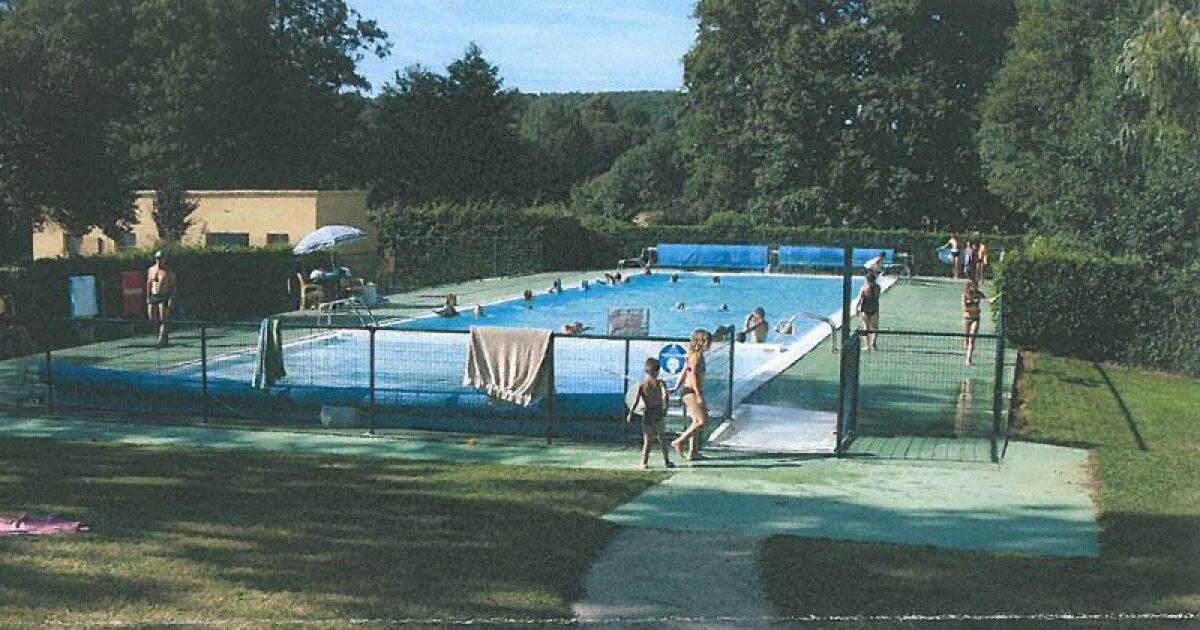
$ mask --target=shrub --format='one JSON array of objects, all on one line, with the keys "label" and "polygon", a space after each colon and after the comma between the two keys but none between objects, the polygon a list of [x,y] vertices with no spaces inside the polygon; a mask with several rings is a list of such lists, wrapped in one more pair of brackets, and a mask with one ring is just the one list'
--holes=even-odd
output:
[{"label": "shrub", "polygon": [[1200,329],[1192,313],[1200,294],[1186,272],[1161,270],[1144,261],[1126,257],[1109,256],[1080,246],[1077,242],[1054,238],[1033,239],[1028,246],[1007,256],[1000,268],[1000,284],[1004,294],[1006,335],[1017,345],[1096,361],[1113,360],[1157,368],[1200,373]]},{"label": "shrub", "polygon": [[[180,318],[198,320],[226,320],[259,316],[295,308],[295,298],[289,294],[289,282],[297,272],[310,268],[325,258],[319,254],[312,257],[295,257],[288,248],[181,248],[168,251],[168,261],[176,272],[179,284],[177,299]],[[99,256],[40,259],[0,273],[0,294],[12,294],[22,317],[64,318],[70,316],[68,288],[70,276],[91,275],[96,277],[99,312],[102,317],[119,317],[122,313],[120,272],[146,269],[152,262],[149,250],[134,250]]]},{"label": "shrub", "polygon": [[[721,212],[702,225],[655,225],[643,227],[594,215],[574,216],[558,205],[525,210],[490,202],[460,204],[439,204],[382,210],[375,215],[383,244],[396,249],[400,281],[417,285],[542,271],[609,268],[619,259],[636,257],[643,249],[662,242],[791,244],[896,248],[911,254],[914,274],[947,275],[947,267],[938,260],[935,249],[945,241],[946,234],[919,231],[816,228],[786,228],[758,225],[735,214]],[[987,236],[983,237],[997,257],[1001,250],[1019,245],[1020,236]]]}]

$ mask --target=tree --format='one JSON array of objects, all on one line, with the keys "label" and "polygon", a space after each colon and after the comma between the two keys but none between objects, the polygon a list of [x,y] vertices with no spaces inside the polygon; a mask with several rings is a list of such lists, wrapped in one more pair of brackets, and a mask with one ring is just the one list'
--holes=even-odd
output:
[{"label": "tree", "polygon": [[699,208],[702,216],[720,210],[749,211],[768,223],[892,227],[954,226],[973,227],[1012,226],[980,176],[974,135],[978,125],[978,105],[1007,45],[1003,27],[1014,19],[1010,4],[1002,0],[968,3],[939,0],[808,1],[770,0],[750,4],[728,0],[700,0],[695,11],[700,22],[697,41],[685,58],[685,94],[679,111],[680,145],[689,168],[686,205]]},{"label": "tree", "polygon": [[983,165],[989,188],[1015,210],[1040,222],[1053,221],[1051,217],[1062,189],[1061,165],[1072,159],[1069,145],[1072,127],[1079,112],[1091,109],[1087,83],[1091,75],[1092,49],[1108,16],[1104,3],[1081,3],[1068,0],[1019,2],[1018,18],[1012,37],[1012,48],[1007,54],[982,107],[982,119],[978,136]]},{"label": "tree", "polygon": [[586,211],[624,220],[630,220],[642,213],[672,211],[676,208],[683,189],[684,173],[679,160],[675,137],[668,133],[660,133],[653,136],[646,142],[622,154],[610,170],[578,188],[574,195],[573,204]]},{"label": "tree", "polygon": [[0,22],[0,207],[0,220],[7,226],[32,226],[53,220],[71,234],[82,234],[97,226],[113,237],[124,232],[133,218],[131,190],[124,161],[108,135],[112,112],[111,89],[99,68],[67,42],[48,32],[41,37],[20,37],[9,31],[11,16]]},{"label": "tree", "polygon": [[193,187],[319,187],[353,179],[357,168],[351,143],[361,110],[361,99],[345,91],[368,86],[354,66],[367,52],[383,56],[388,50],[386,34],[374,23],[348,8],[344,0],[258,0],[251,2],[181,3],[168,0],[139,0],[135,14],[139,27],[130,58],[139,67],[129,78],[136,110],[121,129],[135,159],[139,181],[156,182],[175,177]]},{"label": "tree", "polygon": [[1200,119],[1198,62],[1193,2],[1159,2],[1155,8],[1137,0],[1108,3],[1075,3],[1064,1],[1021,2],[1013,47],[986,102],[979,137],[989,186],[1010,204],[1028,213],[1042,230],[1064,234],[1107,251],[1142,257],[1171,266],[1186,265],[1200,257],[1200,191],[1193,185],[1200,173]]},{"label": "tree", "polygon": [[445,76],[418,66],[410,67],[385,88],[368,114],[371,140],[370,154],[372,203],[376,205],[481,199],[522,200],[529,192],[521,168],[525,160],[517,129],[517,97],[514,91],[505,90],[497,68],[486,61],[477,45],[471,43],[462,58],[450,64]]},{"label": "tree", "polygon": [[566,199],[571,189],[578,182],[598,173],[595,147],[588,130],[584,125],[579,109],[561,100],[549,99],[539,99],[531,104],[521,119],[520,134],[530,153],[527,168],[530,172],[530,179],[536,188],[536,197],[541,201],[561,201]]},{"label": "tree", "polygon": [[46,63],[58,64],[66,49],[90,69],[90,81],[104,91],[105,99],[93,114],[107,116],[105,142],[114,156],[126,164],[132,184],[141,188],[173,177],[191,187],[314,187],[352,179],[358,169],[351,143],[361,110],[361,98],[346,91],[367,85],[354,66],[366,54],[386,54],[386,33],[347,7],[345,0],[270,0],[187,2],[164,0],[130,0],[122,2],[94,2],[90,0],[21,0],[4,16],[0,38],[18,46],[47,40],[55,47]]},{"label": "tree", "polygon": [[192,223],[189,216],[199,207],[196,202],[188,198],[185,190],[179,186],[175,180],[167,181],[155,191],[152,214],[160,241],[167,243],[177,243],[181,242]]}]

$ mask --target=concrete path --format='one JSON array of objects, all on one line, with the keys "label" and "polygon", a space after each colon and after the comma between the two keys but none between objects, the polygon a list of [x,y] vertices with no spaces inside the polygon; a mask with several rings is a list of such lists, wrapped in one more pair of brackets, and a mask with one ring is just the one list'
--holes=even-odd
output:
[{"label": "concrete path", "polygon": [[745,628],[766,626],[774,614],[763,593],[758,564],[757,539],[729,534],[696,534],[627,527],[613,539],[584,579],[586,598],[574,605],[575,616],[582,622],[601,624],[606,627],[687,628]]}]

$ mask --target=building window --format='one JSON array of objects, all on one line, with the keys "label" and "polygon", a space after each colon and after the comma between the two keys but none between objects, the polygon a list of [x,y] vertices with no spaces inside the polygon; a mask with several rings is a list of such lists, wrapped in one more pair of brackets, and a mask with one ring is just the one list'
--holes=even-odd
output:
[{"label": "building window", "polygon": [[79,255],[82,244],[82,238],[74,235],[64,233],[63,238],[63,254],[70,256]]},{"label": "building window", "polygon": [[135,233],[124,233],[117,239],[116,248],[120,250],[136,248],[137,244],[137,238]]},{"label": "building window", "polygon": [[285,245],[289,244],[289,235],[285,233],[268,233],[266,240],[267,245]]},{"label": "building window", "polygon": [[235,233],[211,232],[206,234],[206,246],[236,246],[249,247],[249,233]]},{"label": "building window", "polygon": [[105,254],[105,241],[103,237],[99,237],[96,239],[97,243],[96,253],[100,255]]}]

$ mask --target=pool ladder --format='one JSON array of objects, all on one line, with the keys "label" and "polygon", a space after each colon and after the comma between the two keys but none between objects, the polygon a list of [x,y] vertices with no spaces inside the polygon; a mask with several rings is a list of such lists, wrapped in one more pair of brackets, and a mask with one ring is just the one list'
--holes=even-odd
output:
[{"label": "pool ladder", "polygon": [[322,313],[326,316],[326,325],[332,325],[332,319],[335,311],[339,306],[348,308],[357,318],[360,325],[377,327],[378,323],[370,308],[365,303],[361,298],[356,296],[348,298],[322,303],[318,308],[318,324],[321,322],[320,317]]},{"label": "pool ladder", "polygon": [[784,338],[788,338],[793,343],[797,338],[795,331],[795,324],[796,320],[802,318],[822,322],[830,328],[831,348],[831,352],[837,353],[838,337],[836,333],[837,327],[832,319],[820,315],[805,311],[801,311],[794,314],[789,318],[777,324],[774,329],[775,337],[775,343],[782,344]]}]

